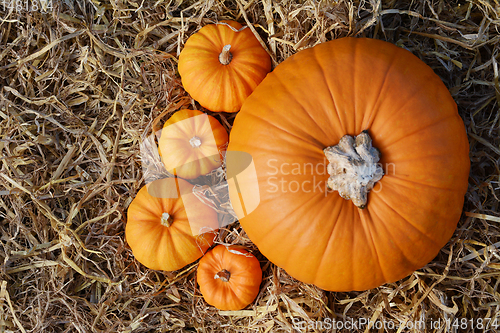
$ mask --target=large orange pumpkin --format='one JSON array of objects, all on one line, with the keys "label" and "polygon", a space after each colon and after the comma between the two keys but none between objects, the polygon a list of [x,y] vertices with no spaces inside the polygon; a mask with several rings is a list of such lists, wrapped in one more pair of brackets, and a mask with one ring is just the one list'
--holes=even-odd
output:
[{"label": "large orange pumpkin", "polygon": [[[451,237],[461,215],[469,174],[468,142],[463,122],[457,111],[457,106],[440,78],[425,64],[410,52],[386,42],[370,39],[342,38],[304,50],[286,60],[271,73],[245,102],[234,123],[230,136],[228,157],[235,151],[251,154],[257,175],[253,184],[251,173],[232,170],[237,163],[227,160],[231,200],[245,231],[265,256],[299,280],[333,291],[365,290],[403,278],[432,260]],[[253,211],[245,210],[245,200],[261,203]]]},{"label": "large orange pumpkin", "polygon": [[164,124],[159,141],[159,153],[163,163],[168,171],[173,174],[186,179],[194,179],[201,175],[206,175],[211,171],[221,166],[222,153],[226,148],[228,140],[228,134],[224,127],[213,117],[197,110],[193,110],[183,109],[173,114]]},{"label": "large orange pumpkin", "polygon": [[262,280],[262,271],[258,259],[241,246],[230,246],[218,245],[213,249],[206,253],[204,257],[200,260],[197,273],[197,280],[202,294],[207,303],[221,310],[240,310],[253,302],[259,292],[259,288]]},{"label": "large orange pumpkin", "polygon": [[271,69],[271,59],[255,37],[250,29],[234,21],[223,21],[217,24],[206,25],[188,39],[179,56],[178,70],[181,77],[183,86],[188,93],[205,108],[214,111],[237,112],[245,100]]},{"label": "large orange pumpkin", "polygon": [[126,239],[136,259],[150,269],[170,271],[177,270],[193,262],[202,256],[213,243],[215,232],[218,227],[218,217],[215,211],[200,201],[192,192],[193,186],[184,180],[176,178],[167,178],[157,180],[141,188],[128,208],[126,230]]}]

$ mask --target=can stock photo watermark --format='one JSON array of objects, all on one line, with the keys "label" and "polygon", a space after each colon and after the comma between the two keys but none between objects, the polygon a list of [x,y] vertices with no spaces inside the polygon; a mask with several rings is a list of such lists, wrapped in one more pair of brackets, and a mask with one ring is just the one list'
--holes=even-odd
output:
[{"label": "can stock photo watermark", "polygon": [[500,324],[498,318],[478,318],[474,319],[457,317],[444,319],[442,318],[399,321],[395,319],[381,318],[374,320],[368,318],[362,317],[356,319],[349,317],[329,318],[325,318],[321,320],[306,320],[302,318],[292,317],[293,329],[298,332],[325,331],[348,332],[368,331],[399,332],[404,331],[426,332],[443,331],[464,332],[468,330],[475,332],[481,332],[489,330],[497,331]]},{"label": "can stock photo watermark", "polygon": [[18,13],[25,12],[41,12],[45,13],[54,10],[54,0],[0,0],[0,8],[6,11],[13,11]]}]

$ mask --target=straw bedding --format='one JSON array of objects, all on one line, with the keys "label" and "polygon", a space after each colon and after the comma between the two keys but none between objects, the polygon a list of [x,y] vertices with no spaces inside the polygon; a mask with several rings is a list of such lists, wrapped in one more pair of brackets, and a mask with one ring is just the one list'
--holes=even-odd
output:
[{"label": "straw bedding", "polygon": [[[478,330],[490,321],[489,331],[493,331],[500,312],[499,200],[500,196],[500,89],[498,72],[500,28],[500,3],[495,0],[446,1],[438,0],[406,1],[314,1],[239,0],[235,1],[65,0],[4,0],[0,2],[0,194],[0,332],[323,332],[335,321],[340,331],[436,332]],[[200,108],[183,89],[176,69],[178,55],[188,37],[204,25],[225,19],[234,19],[253,28],[270,53],[274,66],[302,49],[343,36],[364,36],[386,40],[409,50],[433,68],[451,91],[466,126],[471,149],[471,170],[463,215],[451,240],[431,263],[401,281],[363,292],[331,293],[296,281],[261,255],[237,222],[227,226],[218,234],[217,243],[245,245],[257,255],[263,269],[262,289],[255,302],[243,311],[225,312],[206,305],[195,282],[196,263],[175,272],[152,271],[137,263],[124,239],[126,208],[149,175],[144,172],[141,142],[154,125],[154,121],[184,107]],[[229,131],[235,115],[213,113]],[[367,321],[386,323],[386,327],[362,325]]]}]

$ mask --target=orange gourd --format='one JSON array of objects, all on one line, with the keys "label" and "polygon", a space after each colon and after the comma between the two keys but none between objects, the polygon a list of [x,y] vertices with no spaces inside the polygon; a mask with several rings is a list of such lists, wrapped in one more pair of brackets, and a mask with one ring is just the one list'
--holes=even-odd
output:
[{"label": "orange gourd", "polygon": [[148,268],[156,270],[172,271],[177,270],[193,262],[202,256],[213,243],[215,232],[218,227],[218,217],[215,211],[200,201],[192,192],[193,186],[184,180],[176,178],[167,178],[157,180],[141,188],[128,208],[126,231],[126,239],[136,259]]},{"label": "orange gourd", "polygon": [[188,39],[179,56],[178,70],[185,90],[205,108],[214,111],[237,112],[244,101],[262,80],[271,69],[271,62],[270,58],[250,29],[234,21],[224,21],[217,24],[206,25]]},{"label": "orange gourd", "polygon": [[[470,166],[467,135],[455,103],[444,84],[432,69],[408,51],[386,42],[370,39],[342,38],[301,51],[277,66],[246,101],[236,118],[230,136],[228,156],[233,152],[245,152],[252,156],[257,176],[254,185],[248,172],[239,175],[232,169],[234,162],[227,160],[228,174],[237,175],[230,182],[230,197],[243,228],[265,256],[297,279],[333,291],[365,290],[401,279],[432,260],[453,234],[462,211]],[[244,211],[245,198],[261,201],[253,211]]]},{"label": "orange gourd", "polygon": [[258,259],[244,248],[240,246],[230,246],[218,245],[213,249],[206,253],[204,257],[200,260],[197,273],[197,280],[202,294],[207,303],[221,310],[238,310],[242,309],[253,302],[259,292],[260,284],[262,280],[262,271]]},{"label": "orange gourd", "polygon": [[185,179],[193,179],[206,174],[221,166],[222,154],[226,147],[228,140],[228,135],[226,130],[215,118],[200,111],[184,109],[176,112],[166,121],[163,127],[159,141],[159,152],[162,161],[166,169],[171,173]]}]

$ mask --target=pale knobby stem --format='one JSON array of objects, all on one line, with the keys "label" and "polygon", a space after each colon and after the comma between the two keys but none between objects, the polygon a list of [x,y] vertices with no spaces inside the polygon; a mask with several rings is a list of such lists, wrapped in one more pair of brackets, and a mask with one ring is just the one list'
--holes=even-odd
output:
[{"label": "pale knobby stem", "polygon": [[229,282],[231,274],[230,273],[230,272],[225,269],[224,269],[219,272],[215,274],[214,279],[219,279],[223,281],[224,282]]},{"label": "pale knobby stem", "polygon": [[168,213],[164,212],[161,217],[161,225],[166,227],[170,227],[171,223],[172,225],[173,220],[172,216]]},{"label": "pale knobby stem", "polygon": [[355,137],[345,135],[337,145],[325,148],[324,152],[329,162],[327,169],[330,176],[327,184],[330,189],[338,191],[340,196],[347,200],[352,200],[355,205],[361,209],[366,207],[368,192],[373,189],[375,183],[383,177],[384,173],[382,166],[378,162],[380,159],[380,153],[377,148],[372,147],[372,141],[367,131],[364,131]]},{"label": "pale knobby stem", "polygon": [[196,136],[192,137],[189,141],[189,142],[192,148],[198,148],[200,147],[202,143],[200,138]]},{"label": "pale knobby stem", "polygon": [[229,44],[223,47],[222,51],[219,55],[219,60],[222,65],[227,65],[231,62],[232,58],[233,57],[231,51],[230,53],[231,45]]}]

